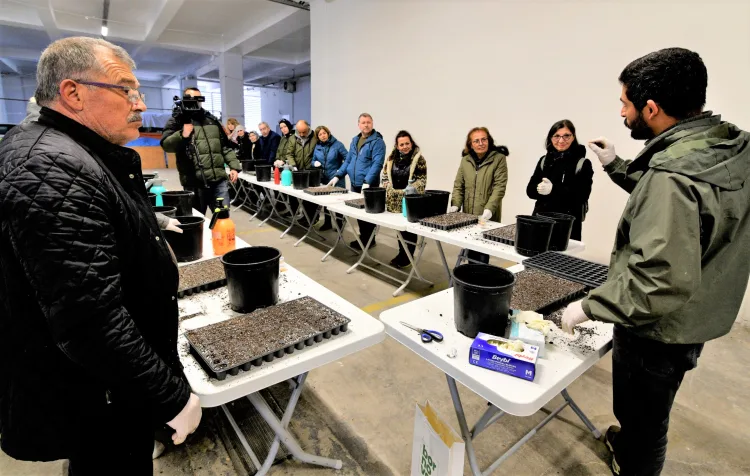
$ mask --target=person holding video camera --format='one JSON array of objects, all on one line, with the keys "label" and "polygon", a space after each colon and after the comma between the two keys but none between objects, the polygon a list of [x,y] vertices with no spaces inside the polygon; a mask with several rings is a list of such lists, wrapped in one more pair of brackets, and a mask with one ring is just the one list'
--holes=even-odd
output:
[{"label": "person holding video camera", "polygon": [[[183,189],[195,192],[194,207],[204,215],[207,207],[211,208],[219,197],[224,198],[224,203],[230,202],[227,178],[236,183],[241,166],[220,121],[202,107],[203,98],[198,88],[187,88],[184,92],[182,101],[175,101],[172,117],[167,123],[162,135],[161,146],[167,152],[176,153],[177,165]],[[225,165],[230,168],[229,176],[226,172]]]}]

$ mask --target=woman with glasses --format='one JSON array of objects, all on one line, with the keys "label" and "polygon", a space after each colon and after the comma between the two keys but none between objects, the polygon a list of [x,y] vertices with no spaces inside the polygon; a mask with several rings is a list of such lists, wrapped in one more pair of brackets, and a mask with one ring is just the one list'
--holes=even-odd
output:
[{"label": "woman with glasses", "polygon": [[[506,160],[507,151],[506,147],[496,147],[494,140],[486,127],[475,127],[469,131],[454,184],[450,211],[454,212],[462,209],[464,213],[477,215],[486,220],[501,221],[502,200],[505,194],[508,177],[508,172]],[[489,262],[489,256],[469,251],[463,255],[475,261]]]},{"label": "woman with glasses", "polygon": [[552,125],[547,135],[545,143],[547,153],[541,157],[527,186],[527,196],[536,201],[534,212],[554,212],[567,214],[576,217],[571,234],[571,239],[581,241],[582,222],[585,218],[592,185],[593,170],[591,162],[585,158],[586,150],[584,146],[579,144],[576,137],[575,127],[570,120],[561,120]]}]

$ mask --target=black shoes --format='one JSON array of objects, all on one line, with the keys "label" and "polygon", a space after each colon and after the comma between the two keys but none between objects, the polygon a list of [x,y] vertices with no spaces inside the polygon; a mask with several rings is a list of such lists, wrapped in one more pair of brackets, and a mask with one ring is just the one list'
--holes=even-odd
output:
[{"label": "black shoes", "polygon": [[[362,251],[362,250],[358,242],[355,240],[356,241],[352,241],[348,246],[356,251]],[[372,248],[376,247],[376,242],[373,238],[373,240],[368,249],[372,249]]]}]

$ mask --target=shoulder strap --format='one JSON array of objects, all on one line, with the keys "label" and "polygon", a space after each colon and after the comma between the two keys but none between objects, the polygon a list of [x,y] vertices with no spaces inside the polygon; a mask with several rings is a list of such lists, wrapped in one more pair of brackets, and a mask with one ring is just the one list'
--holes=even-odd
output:
[{"label": "shoulder strap", "polygon": [[575,175],[579,174],[585,162],[586,158],[584,157],[578,160],[575,171]]},{"label": "shoulder strap", "polygon": [[543,172],[544,168],[546,159],[546,155],[542,157],[540,163],[540,170],[542,170]]}]

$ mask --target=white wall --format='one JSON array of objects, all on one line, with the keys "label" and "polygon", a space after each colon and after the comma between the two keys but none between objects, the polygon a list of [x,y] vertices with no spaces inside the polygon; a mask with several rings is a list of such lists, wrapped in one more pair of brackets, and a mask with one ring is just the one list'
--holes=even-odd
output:
[{"label": "white wall", "polygon": [[[750,2],[649,1],[613,0],[607,2],[519,0],[430,2],[407,0],[340,0],[329,3],[317,0],[312,4],[312,113],[317,123],[326,124],[346,144],[357,132],[357,116],[365,110],[374,116],[376,129],[384,134],[389,152],[397,130],[409,129],[427,157],[429,187],[450,190],[467,131],[474,126],[487,125],[498,143],[509,146],[509,186],[502,206],[505,221],[532,210],[533,202],[525,196],[525,187],[542,152],[545,135],[552,123],[565,117],[575,122],[581,142],[603,134],[615,143],[620,156],[633,158],[643,144],[632,140],[620,117],[618,74],[630,61],[659,48],[681,46],[700,52],[709,70],[708,107],[744,129],[750,129],[750,105],[747,81],[750,76]],[[607,263],[616,227],[627,196],[609,180],[590,151],[596,170],[589,214],[583,229],[587,258]]]},{"label": "white wall", "polygon": [[272,129],[278,132],[278,121],[285,115],[289,115],[291,123],[295,123],[297,120],[304,119],[312,124],[311,109],[311,86],[310,77],[297,79],[297,93],[288,93],[279,89],[261,88],[261,98],[262,120],[268,123]]}]

